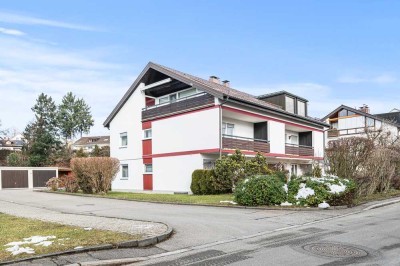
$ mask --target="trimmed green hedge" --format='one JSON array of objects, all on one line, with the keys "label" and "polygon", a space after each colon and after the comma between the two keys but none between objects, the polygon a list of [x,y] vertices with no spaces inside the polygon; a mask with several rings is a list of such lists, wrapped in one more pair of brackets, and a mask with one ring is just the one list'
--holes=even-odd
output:
[{"label": "trimmed green hedge", "polygon": [[193,194],[198,195],[207,195],[218,194],[227,193],[227,191],[218,189],[218,186],[216,186],[215,181],[215,174],[214,170],[200,169],[194,171],[192,175],[191,190]]},{"label": "trimmed green hedge", "polygon": [[239,183],[234,192],[235,200],[238,204],[243,205],[249,206],[266,205],[273,205],[280,204],[286,200],[286,193],[284,189],[284,183],[281,178],[273,175],[262,175],[260,176],[256,176],[250,177],[246,179]]}]

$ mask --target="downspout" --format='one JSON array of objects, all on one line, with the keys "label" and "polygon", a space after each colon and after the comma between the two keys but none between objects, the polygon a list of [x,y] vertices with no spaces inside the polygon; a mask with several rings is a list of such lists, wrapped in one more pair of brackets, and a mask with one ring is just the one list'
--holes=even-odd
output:
[{"label": "downspout", "polygon": [[224,100],[219,106],[219,157],[221,160],[222,154],[222,107],[229,99],[229,95],[225,95],[223,96]]}]

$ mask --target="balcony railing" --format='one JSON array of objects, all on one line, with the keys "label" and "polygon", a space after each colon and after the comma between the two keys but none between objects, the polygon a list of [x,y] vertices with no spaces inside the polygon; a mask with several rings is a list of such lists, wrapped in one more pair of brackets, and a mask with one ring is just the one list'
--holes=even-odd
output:
[{"label": "balcony railing", "polygon": [[310,146],[299,145],[295,144],[286,143],[285,146],[285,154],[291,155],[306,156],[314,156],[314,148]]},{"label": "balcony railing", "polygon": [[336,129],[331,129],[327,131],[328,137],[328,138],[332,138],[340,136],[339,135],[339,131]]},{"label": "balcony railing", "polygon": [[210,106],[214,105],[214,96],[204,92],[196,94],[190,96],[178,99],[172,102],[169,102],[147,107],[142,109],[142,120],[148,120],[156,118],[170,115],[178,113],[182,113],[186,111],[203,108],[203,107]]},{"label": "balcony railing", "polygon": [[242,137],[238,136],[228,135],[223,134],[222,137],[222,148],[225,149],[237,149],[242,150],[259,152],[268,153],[270,152],[270,145],[268,140],[255,139],[251,138]]}]

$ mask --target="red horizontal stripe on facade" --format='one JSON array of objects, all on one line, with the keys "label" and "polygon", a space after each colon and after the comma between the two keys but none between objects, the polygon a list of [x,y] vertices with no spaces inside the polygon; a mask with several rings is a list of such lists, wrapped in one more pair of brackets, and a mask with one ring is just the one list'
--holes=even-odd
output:
[{"label": "red horizontal stripe on facade", "polygon": [[[217,153],[221,150],[218,148],[214,148],[216,149],[193,150],[189,151],[175,152],[170,153],[154,154],[144,155],[142,160],[152,158],[170,157],[188,155],[207,153]],[[296,158],[303,159],[318,160],[323,160],[323,157],[303,156],[289,155],[285,154],[267,153],[261,153],[264,155],[268,157],[275,157]],[[248,155],[253,155],[257,154],[257,152],[247,151],[241,151],[243,154]],[[235,150],[222,149],[222,153],[231,153],[235,152]]]},{"label": "red horizontal stripe on facade", "polygon": [[311,131],[323,132],[323,130],[316,129],[311,127],[305,126],[298,124],[274,118],[273,118],[266,116],[238,109],[226,106],[222,106],[222,109],[238,113],[250,116],[261,118],[267,120],[284,123],[285,124],[294,126],[310,130]]}]

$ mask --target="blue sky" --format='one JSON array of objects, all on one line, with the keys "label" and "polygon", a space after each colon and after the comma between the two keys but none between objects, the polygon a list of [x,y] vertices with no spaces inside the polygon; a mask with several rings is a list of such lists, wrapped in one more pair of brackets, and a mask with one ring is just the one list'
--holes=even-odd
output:
[{"label": "blue sky", "polygon": [[103,134],[108,132],[101,126],[104,120],[149,60],[206,78],[211,75],[230,80],[233,87],[256,95],[284,89],[309,99],[310,116],[322,117],[342,103],[353,107],[368,103],[374,113],[390,111],[393,107],[400,108],[399,86],[400,82],[400,33],[399,1],[245,1],[234,0],[224,1],[66,1],[16,1],[1,2],[0,10],[0,93],[2,100],[0,107],[0,119],[4,127],[22,130],[33,117],[30,108],[38,94],[42,92],[52,96],[58,102],[68,90],[83,98],[91,105],[96,124],[91,134]]}]

